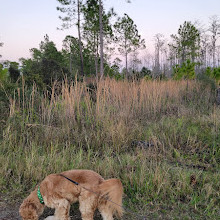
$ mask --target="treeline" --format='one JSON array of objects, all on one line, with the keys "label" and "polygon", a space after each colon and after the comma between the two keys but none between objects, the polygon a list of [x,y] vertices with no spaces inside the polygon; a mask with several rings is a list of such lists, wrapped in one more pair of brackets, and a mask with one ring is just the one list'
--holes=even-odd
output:
[{"label": "treeline", "polygon": [[155,46],[155,54],[151,57],[150,53],[146,55],[145,61],[151,68],[155,77],[162,74],[169,77],[181,78],[186,76],[189,78],[194,78],[197,74],[205,73],[210,76],[218,80],[220,79],[220,46],[219,42],[220,32],[220,21],[218,16],[212,16],[209,21],[209,25],[205,27],[198,22],[193,23],[189,21],[185,21],[179,28],[176,34],[172,34],[169,40],[165,38],[163,34],[156,34],[154,38]]},{"label": "treeline", "polygon": [[[176,34],[172,34],[169,40],[165,38],[163,34],[156,34],[154,38],[154,54],[146,51],[145,55],[143,52],[146,47],[145,42],[140,35],[137,27],[133,20],[126,14],[122,17],[118,17],[113,8],[107,11],[103,6],[102,1],[92,0],[88,0],[84,1],[58,0],[61,6],[56,8],[64,16],[60,18],[62,21],[61,29],[77,27],[78,33],[78,37],[68,36],[63,40],[63,45],[62,50],[58,50],[54,42],[50,40],[48,35],[45,36],[39,47],[30,49],[31,54],[31,58],[27,59],[21,58],[20,63],[6,61],[0,65],[0,77],[1,81],[8,79],[13,83],[17,81],[22,74],[27,85],[32,85],[34,81],[38,87],[43,88],[46,86],[51,86],[54,81],[60,81],[64,79],[75,79],[76,75],[82,78],[85,76],[93,76],[98,78],[104,75],[118,79],[129,78],[159,78],[192,79],[202,73],[216,80],[220,80],[220,47],[218,40],[220,36],[220,19],[216,16],[211,17],[209,25],[205,28],[200,28],[201,25],[187,21],[181,24]],[[141,59],[139,54],[142,49],[142,54]]]}]

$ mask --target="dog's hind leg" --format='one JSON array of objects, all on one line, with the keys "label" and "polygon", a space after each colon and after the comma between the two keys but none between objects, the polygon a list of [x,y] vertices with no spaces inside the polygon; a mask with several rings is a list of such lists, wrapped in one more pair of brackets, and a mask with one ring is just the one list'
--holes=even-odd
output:
[{"label": "dog's hind leg", "polygon": [[56,220],[70,220],[69,214],[70,208],[70,204],[68,200],[65,199],[61,199],[53,202],[56,203],[55,208],[55,212],[54,216]]},{"label": "dog's hind leg", "polygon": [[113,220],[113,218],[112,213],[103,211],[101,213],[103,220]]},{"label": "dog's hind leg", "polygon": [[113,220],[113,216],[112,209],[105,204],[100,204],[102,205],[99,205],[98,209],[102,216],[103,220]]}]

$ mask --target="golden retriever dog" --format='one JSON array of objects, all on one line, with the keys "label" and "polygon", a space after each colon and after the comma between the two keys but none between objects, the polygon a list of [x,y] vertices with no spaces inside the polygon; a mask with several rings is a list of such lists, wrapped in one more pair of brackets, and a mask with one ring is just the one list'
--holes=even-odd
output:
[{"label": "golden retriever dog", "polygon": [[[59,174],[54,174],[48,175],[30,195],[24,200],[20,207],[19,212],[23,220],[38,220],[39,216],[43,213],[45,206],[55,209],[55,214],[46,218],[48,220],[70,220],[69,214],[70,204],[74,203],[78,201],[82,219],[85,220],[92,220],[95,210],[98,209],[104,220],[113,220],[113,216],[119,217],[120,219],[123,213],[122,204],[123,187],[121,181],[118,179],[114,179],[104,180],[100,175],[93,171],[89,170],[69,170],[71,171],[66,171]],[[65,178],[66,177],[76,182],[76,184]],[[38,197],[40,193],[41,198]]]}]

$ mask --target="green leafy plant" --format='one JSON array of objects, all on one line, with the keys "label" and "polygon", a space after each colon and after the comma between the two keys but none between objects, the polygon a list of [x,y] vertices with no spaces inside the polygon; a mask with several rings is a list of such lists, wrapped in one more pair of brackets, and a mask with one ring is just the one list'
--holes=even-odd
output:
[{"label": "green leafy plant", "polygon": [[192,62],[189,59],[181,65],[176,65],[173,69],[173,78],[177,80],[184,79],[188,79],[186,80],[193,79],[195,78],[195,66],[196,64]]}]

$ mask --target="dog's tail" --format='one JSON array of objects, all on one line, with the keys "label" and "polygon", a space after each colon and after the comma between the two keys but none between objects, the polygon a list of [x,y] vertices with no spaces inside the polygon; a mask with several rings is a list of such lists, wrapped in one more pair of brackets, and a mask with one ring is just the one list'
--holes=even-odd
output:
[{"label": "dog's tail", "polygon": [[100,192],[101,194],[100,201],[103,205],[103,203],[111,210],[112,214],[118,216],[116,217],[121,218],[123,214],[122,201],[123,191],[123,187],[121,181],[118,179],[110,179],[105,181],[99,185]]}]

